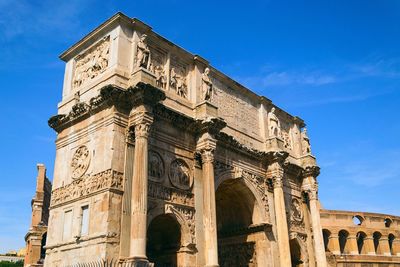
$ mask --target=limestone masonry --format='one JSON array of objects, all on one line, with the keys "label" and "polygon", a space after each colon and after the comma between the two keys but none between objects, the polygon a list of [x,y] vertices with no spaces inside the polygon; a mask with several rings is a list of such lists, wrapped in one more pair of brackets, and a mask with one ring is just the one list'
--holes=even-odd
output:
[{"label": "limestone masonry", "polygon": [[[333,266],[400,266],[399,217],[369,213],[320,210],[317,177],[319,172],[303,120],[286,112],[273,104],[268,98],[257,95],[211,66],[208,61],[177,46],[156,33],[147,24],[118,13],[105,22],[61,55],[66,64],[62,98],[58,106],[58,114],[49,119],[49,125],[57,132],[55,164],[48,223],[44,210],[47,206],[42,182],[38,183],[37,195],[33,202],[32,226],[26,237],[28,251],[25,266],[42,266],[40,244],[46,239],[44,267],[97,266],[213,267],[300,266],[320,267]],[[45,179],[44,166],[39,165],[39,181]]]}]

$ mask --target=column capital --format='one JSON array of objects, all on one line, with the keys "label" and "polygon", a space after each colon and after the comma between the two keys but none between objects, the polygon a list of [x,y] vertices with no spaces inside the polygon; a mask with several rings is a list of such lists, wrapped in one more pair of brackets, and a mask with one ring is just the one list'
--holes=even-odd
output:
[{"label": "column capital", "polygon": [[154,120],[153,115],[152,113],[148,112],[138,111],[140,112],[134,112],[130,117],[130,126],[127,132],[128,134],[131,133],[132,135],[132,129],[134,129],[134,133],[135,139],[140,138],[148,138],[151,128],[151,126]]},{"label": "column capital", "polygon": [[207,133],[213,136],[217,135],[226,125],[226,123],[222,118],[208,117],[206,118],[201,120],[197,120],[195,124],[195,128],[198,135],[201,136],[205,133]]},{"label": "column capital", "polygon": [[303,168],[303,178],[307,178],[312,177],[315,179],[320,173],[320,167],[318,166],[307,166]]},{"label": "column capital", "polygon": [[268,164],[267,168],[267,172],[266,174],[267,178],[272,180],[273,182],[274,187],[282,187],[283,185],[284,169],[284,164],[286,157],[287,159],[288,153],[286,152],[267,152],[265,158]]},{"label": "column capital", "polygon": [[309,200],[318,200],[318,184],[316,182],[310,183],[312,184],[308,183],[304,184],[304,181],[303,184],[301,188],[304,194],[305,192],[308,196]]}]

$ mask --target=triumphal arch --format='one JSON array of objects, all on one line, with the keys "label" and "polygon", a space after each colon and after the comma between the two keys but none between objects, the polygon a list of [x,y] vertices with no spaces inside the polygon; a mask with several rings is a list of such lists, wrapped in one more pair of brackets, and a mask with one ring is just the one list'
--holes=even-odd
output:
[{"label": "triumphal arch", "polygon": [[58,114],[49,119],[49,125],[57,132],[55,165],[46,248],[45,267],[75,266],[94,266],[101,261],[107,261],[114,266],[219,266],[223,267],[234,266],[327,266],[319,210],[317,177],[319,173],[303,120],[284,111],[267,98],[254,93],[220,72],[201,56],[191,54],[156,33],[147,24],[118,13],[90,33],[62,54],[60,58],[66,62],[62,99],[58,106]]}]

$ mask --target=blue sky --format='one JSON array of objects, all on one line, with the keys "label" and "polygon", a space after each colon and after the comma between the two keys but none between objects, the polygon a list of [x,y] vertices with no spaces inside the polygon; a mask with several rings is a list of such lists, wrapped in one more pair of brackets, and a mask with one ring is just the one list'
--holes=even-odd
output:
[{"label": "blue sky", "polygon": [[48,176],[52,179],[55,150],[55,134],[47,125],[47,119],[56,113],[56,107],[61,98],[64,64],[58,58],[59,54],[117,11],[121,11],[132,17],[137,17],[153,27],[155,31],[190,51],[203,56],[214,66],[258,93],[264,95],[292,114],[301,116],[307,123],[313,150],[322,169],[319,177],[321,202],[325,208],[379,212],[400,215],[399,195],[400,181],[400,87],[400,1],[357,1],[353,0],[339,1],[178,1],[119,1],[71,0],[67,1],[35,0],[0,0],[0,98],[2,102],[0,141],[2,151],[0,163],[0,253],[24,246],[24,236],[30,223],[30,201],[34,193],[37,162],[45,163],[48,168]]}]

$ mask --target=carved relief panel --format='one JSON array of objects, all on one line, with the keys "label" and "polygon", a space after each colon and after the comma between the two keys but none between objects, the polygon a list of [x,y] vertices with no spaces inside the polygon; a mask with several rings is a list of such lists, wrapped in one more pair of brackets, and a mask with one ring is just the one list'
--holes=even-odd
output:
[{"label": "carved relief panel", "polygon": [[292,197],[290,204],[290,209],[289,224],[292,231],[298,231],[303,232],[305,227],[304,222],[304,215],[303,210],[302,203],[301,199],[296,197]]},{"label": "carved relief panel", "polygon": [[169,172],[169,178],[172,185],[177,188],[184,190],[188,190],[191,188],[192,184],[192,180],[191,171],[187,163],[182,159],[177,159],[173,161],[172,161],[170,165]]},{"label": "carved relief panel", "polygon": [[110,35],[98,42],[85,52],[75,57],[75,68],[73,76],[73,88],[77,88],[88,81],[95,78],[100,74],[105,71],[109,64],[110,44]]},{"label": "carved relief panel", "polygon": [[90,152],[88,148],[84,145],[77,148],[74,153],[71,162],[71,168],[72,178],[75,179],[81,178],[86,172],[89,166],[90,162]]},{"label": "carved relief panel", "polygon": [[165,171],[164,163],[159,153],[151,150],[149,152],[149,165],[148,169],[149,171],[149,179],[156,182],[160,182],[162,181],[164,177]]},{"label": "carved relief panel", "polygon": [[188,69],[187,64],[184,63],[179,60],[177,56],[172,55],[171,57],[170,66],[170,83],[169,87],[171,91],[175,92],[178,96],[185,98],[188,98],[188,83],[189,85],[188,76]]}]

